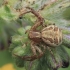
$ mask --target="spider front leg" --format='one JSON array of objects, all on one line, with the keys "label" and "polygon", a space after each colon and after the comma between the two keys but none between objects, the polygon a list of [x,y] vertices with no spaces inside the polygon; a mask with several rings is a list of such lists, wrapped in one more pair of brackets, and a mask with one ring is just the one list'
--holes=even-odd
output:
[{"label": "spider front leg", "polygon": [[44,21],[44,19],[39,12],[34,10],[34,9],[30,7],[25,7],[30,10],[30,12],[36,16],[37,17],[37,21],[35,23],[31,28],[32,31],[36,30],[39,26],[43,25]]},{"label": "spider front leg", "polygon": [[43,56],[44,52],[39,48],[39,45],[38,47],[36,43],[32,41],[31,44],[31,49],[33,53],[33,55],[29,56],[28,55],[22,56],[21,56],[14,54],[16,56],[24,60],[28,61],[32,61],[39,58]]},{"label": "spider front leg", "polygon": [[[43,52],[39,47],[40,46],[36,46],[38,45],[32,41],[31,44],[31,49],[33,53],[33,55],[35,58],[36,59],[41,57],[44,53]],[[33,60],[33,57],[32,58]]]}]

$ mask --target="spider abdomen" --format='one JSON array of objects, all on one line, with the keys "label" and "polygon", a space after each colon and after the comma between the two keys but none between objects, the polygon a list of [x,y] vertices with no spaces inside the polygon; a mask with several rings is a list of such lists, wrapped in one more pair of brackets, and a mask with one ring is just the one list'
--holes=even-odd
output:
[{"label": "spider abdomen", "polygon": [[57,26],[53,25],[50,25],[48,26],[43,29],[42,29],[41,33],[42,37],[42,40],[47,44],[51,46],[56,46],[62,43],[62,33],[61,28],[60,30]]}]

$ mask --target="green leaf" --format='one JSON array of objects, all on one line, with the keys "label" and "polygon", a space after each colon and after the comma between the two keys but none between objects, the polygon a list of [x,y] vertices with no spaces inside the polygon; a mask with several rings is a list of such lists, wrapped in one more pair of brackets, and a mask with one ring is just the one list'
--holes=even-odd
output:
[{"label": "green leaf", "polygon": [[70,48],[70,35],[64,35],[63,38],[63,45],[69,48]]},{"label": "green leaf", "polygon": [[14,54],[18,56],[22,56],[23,55],[24,57],[25,53],[26,49],[25,51],[26,47],[25,45],[22,46],[16,46],[12,52]]},{"label": "green leaf", "polygon": [[24,67],[24,60],[18,57],[13,57],[15,62],[18,68],[19,67]]},{"label": "green leaf", "polygon": [[70,19],[70,7],[67,7],[65,11],[63,13],[63,17],[68,20]]},{"label": "green leaf", "polygon": [[22,44],[22,42],[23,36],[17,35],[16,35],[12,37],[12,43],[14,43],[20,45],[18,44]]},{"label": "green leaf", "polygon": [[9,7],[6,5],[5,8],[6,12],[9,13],[11,12]]},{"label": "green leaf", "polygon": [[[63,1],[58,1],[53,4],[54,5],[47,6],[43,11],[42,9],[42,14],[44,18],[52,22],[53,23],[54,23],[58,26],[63,29],[67,27],[65,26],[70,23],[70,21],[69,21],[65,19],[64,18],[63,14],[67,8],[70,4],[69,0],[64,1],[66,0],[61,0]],[[61,5],[61,9],[60,7]]]},{"label": "green leaf", "polygon": [[19,35],[23,35],[24,36],[25,35],[25,31],[23,27],[21,28],[19,28],[17,32]]}]

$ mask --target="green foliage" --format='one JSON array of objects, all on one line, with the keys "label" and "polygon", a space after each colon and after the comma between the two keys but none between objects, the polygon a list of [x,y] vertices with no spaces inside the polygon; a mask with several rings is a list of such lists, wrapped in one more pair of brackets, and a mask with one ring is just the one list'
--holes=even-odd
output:
[{"label": "green foliage", "polygon": [[20,57],[15,57],[14,59],[17,66],[19,67],[23,67],[24,66],[24,62],[23,59],[19,58]]},{"label": "green foliage", "polygon": [[70,48],[70,36],[68,35],[64,35],[63,44],[64,45],[69,48]]},{"label": "green foliage", "polygon": [[[14,58],[17,66],[20,67],[25,67],[26,70],[57,70],[59,68],[65,68],[69,66],[69,56],[64,47],[66,47],[70,48],[70,38],[68,38],[68,36],[70,37],[70,31],[68,27],[67,29],[67,25],[69,25],[70,23],[70,21],[67,20],[66,17],[69,18],[68,14],[67,16],[65,12],[67,11],[66,10],[69,6],[70,5],[69,0],[60,0],[53,3],[51,5],[51,2],[49,6],[49,4],[46,4],[48,5],[42,10],[39,9],[43,8],[41,7],[44,6],[44,5],[46,1],[46,0],[42,1],[44,0],[37,1],[39,0],[36,0],[34,4],[31,3],[33,2],[28,3],[28,2],[22,0],[21,4],[22,3],[26,3],[26,5],[24,6],[23,7],[27,6],[29,6],[35,9],[35,10],[40,10],[41,14],[44,18],[45,20],[45,24],[54,23],[60,28],[62,29],[63,35],[63,40],[62,44],[55,48],[50,47],[52,52],[54,55],[55,56],[52,56],[48,49],[46,51],[44,55],[39,59],[37,59],[33,61],[26,61],[23,59],[21,59],[25,56],[28,56],[33,55],[33,54],[30,47],[30,41],[28,37],[28,32],[26,35],[25,32],[30,29],[30,26],[25,27],[26,28],[21,27],[23,28],[20,28],[14,36],[12,36],[12,42],[10,46],[10,51],[11,51]],[[30,25],[33,26],[31,25],[35,25],[33,24],[36,19],[33,15],[29,13],[29,14],[22,15],[23,24],[24,23],[28,24],[26,25]],[[50,1],[47,0],[47,1],[47,3]],[[42,45],[38,46],[41,47],[41,46]],[[21,6],[22,8],[22,4]],[[16,6],[17,8],[17,5]]]},{"label": "green foliage", "polygon": [[[28,26],[24,29],[25,28],[19,28],[17,32],[17,35],[12,36],[12,44],[10,46],[10,53],[11,51],[15,59],[17,66],[22,67],[24,66],[24,60],[23,60],[19,57],[17,57],[17,56],[21,56],[21,57],[32,54],[30,50],[30,47],[28,43],[26,46],[26,44],[28,40],[27,34],[25,34],[25,29],[28,30],[26,29],[30,28],[30,26]],[[15,55],[14,56],[14,54],[15,54]],[[15,56],[16,54],[16,57]]]},{"label": "green foliage", "polygon": [[[17,66],[20,67],[25,67],[26,70],[58,70],[56,69],[63,67],[61,68],[65,68],[69,66],[69,56],[64,47],[66,47],[70,48],[70,20],[69,22],[70,18],[70,7],[69,9],[70,5],[70,1],[68,0],[62,0],[54,1],[50,2],[49,0],[31,0],[33,1],[25,0],[14,0],[16,1],[12,0],[13,1],[9,0],[7,5],[1,5],[4,4],[4,1],[1,0],[0,7],[0,44],[1,42],[0,48],[1,50],[4,46],[6,50],[7,47],[8,49],[9,44],[10,44],[10,48],[9,48],[10,50],[9,51],[11,52]],[[19,20],[19,16],[20,12],[17,12],[18,9],[20,11],[21,9],[26,7],[27,6],[31,7],[37,11],[39,11],[43,17],[45,21],[45,24],[54,23],[60,28],[62,29],[63,35],[63,40],[62,44],[55,48],[50,47],[51,51],[53,52],[54,56],[52,56],[50,52],[49,53],[48,48],[42,58],[34,60],[35,61],[26,61],[23,59],[21,59],[25,56],[28,56],[33,55],[33,54],[30,47],[30,39],[28,37],[28,33],[25,32],[28,30],[29,30],[36,20],[36,16],[35,18],[34,15],[30,13],[22,15],[20,19]],[[14,11],[15,9],[17,11],[16,12]],[[45,8],[42,7],[46,6],[45,7]],[[42,45],[38,46],[41,47],[41,46]],[[28,26],[29,25],[31,26]],[[10,43],[11,42],[11,45]]]},{"label": "green foliage", "polygon": [[67,7],[63,14],[64,18],[66,19],[70,19],[70,7]]},{"label": "green foliage", "polygon": [[15,34],[17,30],[20,26],[20,24],[18,22],[13,19],[15,19],[15,15],[17,15],[13,13],[10,8],[9,5],[4,5],[6,6],[1,6],[0,9],[0,50],[4,49],[8,49],[8,47],[11,41],[11,36]]},{"label": "green foliage", "polygon": [[[56,63],[55,65],[53,58],[48,50],[46,50],[45,55],[41,58],[34,61],[32,61],[32,66],[30,67],[31,62],[30,61],[26,61],[23,59],[22,58],[22,57],[31,55],[32,53],[31,49],[30,48],[30,43],[28,43],[28,39],[29,40],[27,37],[27,34],[25,34],[25,29],[28,29],[31,27],[29,26],[28,26],[24,29],[25,28],[22,29],[21,27],[17,32],[17,37],[16,35],[12,36],[12,39],[15,39],[13,40],[12,41],[12,46],[10,44],[10,50],[12,47],[12,50],[11,50],[13,55],[15,59],[16,65],[19,67],[25,67],[26,69],[27,70],[30,68],[32,70],[44,70],[51,69],[49,70],[54,69],[56,69],[56,65],[55,67]],[[64,46],[63,47],[62,45],[58,47],[54,49],[55,48],[51,48],[54,54],[55,59],[57,60],[57,64],[61,64],[61,62],[67,62],[69,65],[69,56],[67,52],[65,51]],[[23,39],[26,38],[27,40]],[[27,41],[27,45],[26,43]],[[21,33],[22,32],[24,33]],[[23,38],[20,38],[21,37]]]},{"label": "green foliage", "polygon": [[[55,48],[51,48],[53,53],[54,53],[54,58],[53,57],[47,49],[45,53],[45,54],[42,58],[34,60],[35,61],[26,61],[23,59],[22,58],[22,57],[27,56],[33,55],[31,50],[30,47],[30,43],[28,37],[27,33],[26,35],[25,32],[26,30],[31,28],[29,27],[31,26],[27,26],[24,30],[24,28],[20,28],[17,32],[17,35],[12,36],[12,39],[15,39],[11,41],[13,42],[12,43],[10,46],[10,51],[11,51],[13,56],[15,60],[16,65],[19,67],[25,67],[26,70],[30,69],[33,70],[48,70],[46,69],[52,70],[53,68],[53,70],[57,68],[55,67],[59,64],[60,66],[62,62],[63,63],[63,67],[65,67],[64,63],[65,61],[68,65],[67,66],[69,65],[69,56],[67,52],[65,50],[63,45],[65,44],[58,46],[60,47]],[[57,62],[56,64],[54,60],[54,59],[55,58]],[[33,64],[32,65],[32,66],[29,65]],[[21,37],[23,38],[20,38]]]}]

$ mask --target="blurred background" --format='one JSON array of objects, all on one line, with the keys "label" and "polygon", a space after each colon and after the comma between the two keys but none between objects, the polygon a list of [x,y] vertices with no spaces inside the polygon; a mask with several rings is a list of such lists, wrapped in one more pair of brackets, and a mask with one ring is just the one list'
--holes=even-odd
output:
[{"label": "blurred background", "polygon": [[[26,20],[19,19],[18,16],[19,13],[14,11],[13,8],[10,7],[14,7],[14,9],[18,10],[22,8],[23,6],[21,4],[23,0],[0,0],[0,70],[25,70],[24,66],[23,68],[21,68],[17,67],[12,57],[10,51],[9,53],[9,48],[11,41],[11,37],[15,34],[16,34],[18,28],[22,27],[23,25],[24,27],[28,24],[22,23],[25,22],[27,23],[27,21],[31,19],[28,18],[28,20],[25,19]],[[60,8],[63,6],[67,8],[67,10],[66,8],[63,14],[64,19],[66,19],[67,21],[64,20],[63,23],[66,22],[64,23],[69,23],[68,25],[65,24],[69,30],[70,28],[70,2],[69,0],[66,1],[69,1],[69,2],[64,5],[64,3],[61,7],[60,5]],[[25,7],[28,3],[29,6],[29,2],[31,6],[35,0],[25,0],[25,2],[23,2],[23,4]],[[55,1],[61,1],[59,0],[41,0],[41,1],[44,5],[45,1],[49,2],[48,1],[54,2]],[[70,66],[67,68],[61,68],[58,70],[70,70]],[[70,49],[66,48],[65,48],[69,55],[70,55]],[[38,1],[36,5],[34,6],[33,4],[33,7],[37,7],[39,3],[40,4],[42,4]],[[70,32],[65,32],[69,34],[70,37]],[[28,22],[30,25],[32,25],[30,24],[32,23]],[[54,21],[53,19],[50,18],[50,19]],[[57,21],[58,20],[55,21],[56,23]],[[49,15],[48,18],[50,17]],[[62,1],[64,1],[62,0],[60,0]],[[33,20],[32,18],[31,20]],[[64,0],[65,1],[67,0]],[[26,3],[27,1],[27,4]]]}]

